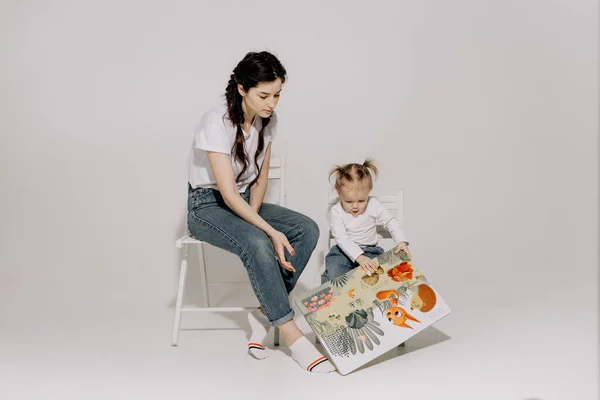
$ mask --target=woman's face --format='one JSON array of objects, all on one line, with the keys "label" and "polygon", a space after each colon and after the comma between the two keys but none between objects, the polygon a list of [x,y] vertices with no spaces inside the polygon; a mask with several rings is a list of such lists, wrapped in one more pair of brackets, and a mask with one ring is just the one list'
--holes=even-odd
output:
[{"label": "woman's face", "polygon": [[270,117],[278,102],[282,88],[282,82],[280,78],[278,78],[274,81],[270,82],[261,82],[256,86],[251,88],[246,92],[241,85],[238,85],[238,92],[242,95],[245,112],[251,116],[258,115],[264,118]]}]

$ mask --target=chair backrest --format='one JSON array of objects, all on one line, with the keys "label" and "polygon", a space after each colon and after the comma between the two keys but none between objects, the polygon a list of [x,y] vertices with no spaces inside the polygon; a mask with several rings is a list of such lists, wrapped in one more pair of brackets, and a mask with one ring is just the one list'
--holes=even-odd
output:
[{"label": "chair backrest", "polygon": [[[385,196],[373,196],[381,203],[383,207],[391,213],[396,216],[401,226],[404,228],[404,215],[403,190],[398,190],[395,195]],[[331,228],[327,219],[327,239],[325,243],[324,255],[328,254],[332,245],[333,238],[331,232]],[[389,233],[381,226],[377,226],[377,235],[379,239],[390,238]],[[335,196],[333,197],[328,197],[328,201],[327,214],[328,214],[332,206],[336,204],[339,200],[339,197]]]},{"label": "chair backrest", "polygon": [[280,206],[284,206],[286,202],[286,165],[285,154],[281,157],[271,157],[270,164],[269,173],[268,177],[270,181],[273,180],[280,180],[279,191],[279,195],[278,197]]}]

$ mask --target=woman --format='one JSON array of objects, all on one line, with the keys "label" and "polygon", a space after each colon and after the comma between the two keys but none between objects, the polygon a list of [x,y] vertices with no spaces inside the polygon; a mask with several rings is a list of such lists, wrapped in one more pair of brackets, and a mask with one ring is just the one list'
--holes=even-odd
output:
[{"label": "woman", "polygon": [[318,241],[319,227],[314,221],[301,214],[279,206],[263,202],[267,186],[272,142],[277,132],[277,118],[274,112],[286,77],[286,70],[275,56],[267,52],[250,52],[240,61],[231,75],[226,91],[226,104],[214,107],[203,116],[194,136],[189,173],[188,227],[194,237],[235,254],[240,257],[247,271],[252,287],[261,307],[248,315],[252,332],[248,346],[249,353],[257,359],[267,358],[270,352],[263,345],[269,325],[278,326],[291,352],[291,356],[301,367],[310,371],[324,373],[333,371],[334,367],[304,336],[293,320],[294,313],[290,306],[288,297],[305,267]]}]

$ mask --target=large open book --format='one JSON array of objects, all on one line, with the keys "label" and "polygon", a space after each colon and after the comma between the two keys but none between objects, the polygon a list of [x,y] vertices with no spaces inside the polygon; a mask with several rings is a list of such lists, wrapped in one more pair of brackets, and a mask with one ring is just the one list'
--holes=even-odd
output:
[{"label": "large open book", "polygon": [[368,275],[359,267],[308,292],[294,297],[294,300],[327,353],[329,359],[343,376],[349,373],[397,346],[450,313],[450,309],[425,276],[401,250],[397,255],[392,249],[382,254],[375,259],[379,266],[376,274]]}]

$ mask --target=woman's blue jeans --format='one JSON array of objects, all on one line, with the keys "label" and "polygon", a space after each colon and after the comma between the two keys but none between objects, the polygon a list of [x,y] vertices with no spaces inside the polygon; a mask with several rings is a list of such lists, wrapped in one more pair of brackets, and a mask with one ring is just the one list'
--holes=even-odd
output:
[{"label": "woman's blue jeans", "polygon": [[[188,188],[188,229],[195,238],[237,255],[241,260],[247,271],[254,292],[272,326],[278,326],[291,320],[294,315],[288,297],[308,262],[319,238],[319,227],[312,219],[299,213],[274,204],[263,203],[258,214],[271,226],[284,234],[295,251],[295,255],[291,256],[285,249],[285,258],[292,263],[296,272],[285,270],[278,263],[273,245],[268,236],[260,229],[242,219],[226,205],[220,191],[209,188]],[[240,195],[249,203],[250,189]]]}]

